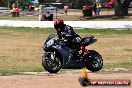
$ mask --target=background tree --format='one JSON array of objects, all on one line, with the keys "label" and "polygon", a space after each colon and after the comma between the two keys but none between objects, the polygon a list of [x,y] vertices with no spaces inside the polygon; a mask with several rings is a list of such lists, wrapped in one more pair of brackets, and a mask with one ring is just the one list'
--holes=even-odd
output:
[{"label": "background tree", "polygon": [[[18,1],[19,7],[19,8],[23,8],[24,10],[25,6],[29,6],[32,5],[32,4],[30,0],[20,0]],[[15,1],[15,3],[16,3],[16,2]]]},{"label": "background tree", "polygon": [[46,3],[56,2],[56,0],[38,0],[39,2],[39,4]]},{"label": "background tree", "polygon": [[85,5],[92,5],[94,1],[95,3],[95,0],[94,0],[39,0],[40,5],[42,3],[47,3],[54,2],[58,1],[64,5],[69,5],[74,8],[80,8],[80,9]]},{"label": "background tree", "polygon": [[115,3],[115,8],[114,6],[115,10],[115,15],[118,16],[127,16],[128,14],[128,9],[129,5],[132,0],[116,0]]},{"label": "background tree", "polygon": [[18,6],[20,7],[24,6],[31,5],[31,0],[5,0],[0,0],[0,6],[7,7],[8,5],[8,1],[9,1],[9,7],[12,8],[12,5],[13,3],[17,5],[17,1],[18,1]]},{"label": "background tree", "polygon": [[[60,3],[65,4],[63,5],[68,5],[70,0],[60,0]],[[58,1],[59,1],[59,0],[58,0]]]},{"label": "background tree", "polygon": [[94,2],[95,4],[95,0],[69,0],[68,3],[70,3],[72,7],[72,8],[77,9],[82,9],[83,7],[84,6],[89,5],[89,6],[93,5]]},{"label": "background tree", "polygon": [[7,6],[8,0],[0,0],[0,6],[2,7]]}]

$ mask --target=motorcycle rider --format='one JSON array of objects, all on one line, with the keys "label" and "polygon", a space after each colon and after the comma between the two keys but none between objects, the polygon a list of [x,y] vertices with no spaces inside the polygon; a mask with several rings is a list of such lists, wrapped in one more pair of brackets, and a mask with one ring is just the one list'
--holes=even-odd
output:
[{"label": "motorcycle rider", "polygon": [[64,21],[61,19],[56,19],[58,20],[54,21],[54,28],[56,29],[57,33],[59,39],[67,39],[73,46],[75,50],[78,50],[80,47],[81,37],[77,34],[76,34],[71,26],[64,24]]}]

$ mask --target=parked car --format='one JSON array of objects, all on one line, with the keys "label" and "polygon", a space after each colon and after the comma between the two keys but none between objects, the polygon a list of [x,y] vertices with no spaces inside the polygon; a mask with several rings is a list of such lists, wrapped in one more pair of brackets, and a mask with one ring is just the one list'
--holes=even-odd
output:
[{"label": "parked car", "polygon": [[[43,6],[44,10],[56,10],[57,6],[56,8],[53,4],[44,4]],[[38,7],[34,9],[36,10],[34,11],[39,11],[39,7]]]}]

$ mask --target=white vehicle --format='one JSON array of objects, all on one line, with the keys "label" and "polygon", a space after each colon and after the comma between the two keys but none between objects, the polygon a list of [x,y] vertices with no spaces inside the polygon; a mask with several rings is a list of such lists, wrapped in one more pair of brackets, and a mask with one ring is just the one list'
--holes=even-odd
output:
[{"label": "white vehicle", "polygon": [[[56,10],[57,7],[53,4],[44,4],[43,6],[44,10]],[[36,10],[34,11],[39,11],[39,7],[38,7],[34,9]]]},{"label": "white vehicle", "polygon": [[56,7],[51,4],[47,4],[43,5],[44,9],[47,10],[56,10],[57,7]]},{"label": "white vehicle", "polygon": [[[46,10],[56,10],[57,9],[57,5],[61,5],[63,3],[45,3],[43,6],[45,11]],[[36,10],[34,11],[39,11],[39,7],[34,9]]]}]

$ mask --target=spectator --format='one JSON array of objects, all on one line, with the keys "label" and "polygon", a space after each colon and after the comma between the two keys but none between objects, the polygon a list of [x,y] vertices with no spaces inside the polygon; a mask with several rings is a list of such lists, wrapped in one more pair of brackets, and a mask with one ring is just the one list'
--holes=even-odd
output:
[{"label": "spectator", "polygon": [[19,17],[19,12],[20,12],[19,8],[15,8],[16,17]]},{"label": "spectator", "polygon": [[19,12],[20,12],[19,8],[14,7],[11,11],[13,17],[19,17]]},{"label": "spectator", "polygon": [[32,10],[32,6],[29,6],[29,11],[31,11]]},{"label": "spectator", "polygon": [[11,11],[12,17],[15,17],[16,16],[15,9],[14,7]]},{"label": "spectator", "polygon": [[31,10],[34,11],[34,6],[33,7],[32,5]]},{"label": "spectator", "polygon": [[101,4],[100,3],[96,3],[96,15],[99,16],[101,14],[99,14],[101,10]]},{"label": "spectator", "polygon": [[44,20],[46,20],[51,21],[53,17],[52,16],[49,12],[48,10],[44,16]]},{"label": "spectator", "polygon": [[64,9],[66,16],[67,14],[69,7],[70,6],[64,6]]},{"label": "spectator", "polygon": [[96,17],[96,2],[93,7],[93,10]]},{"label": "spectator", "polygon": [[26,11],[29,11],[29,7],[27,5],[25,8]]}]

